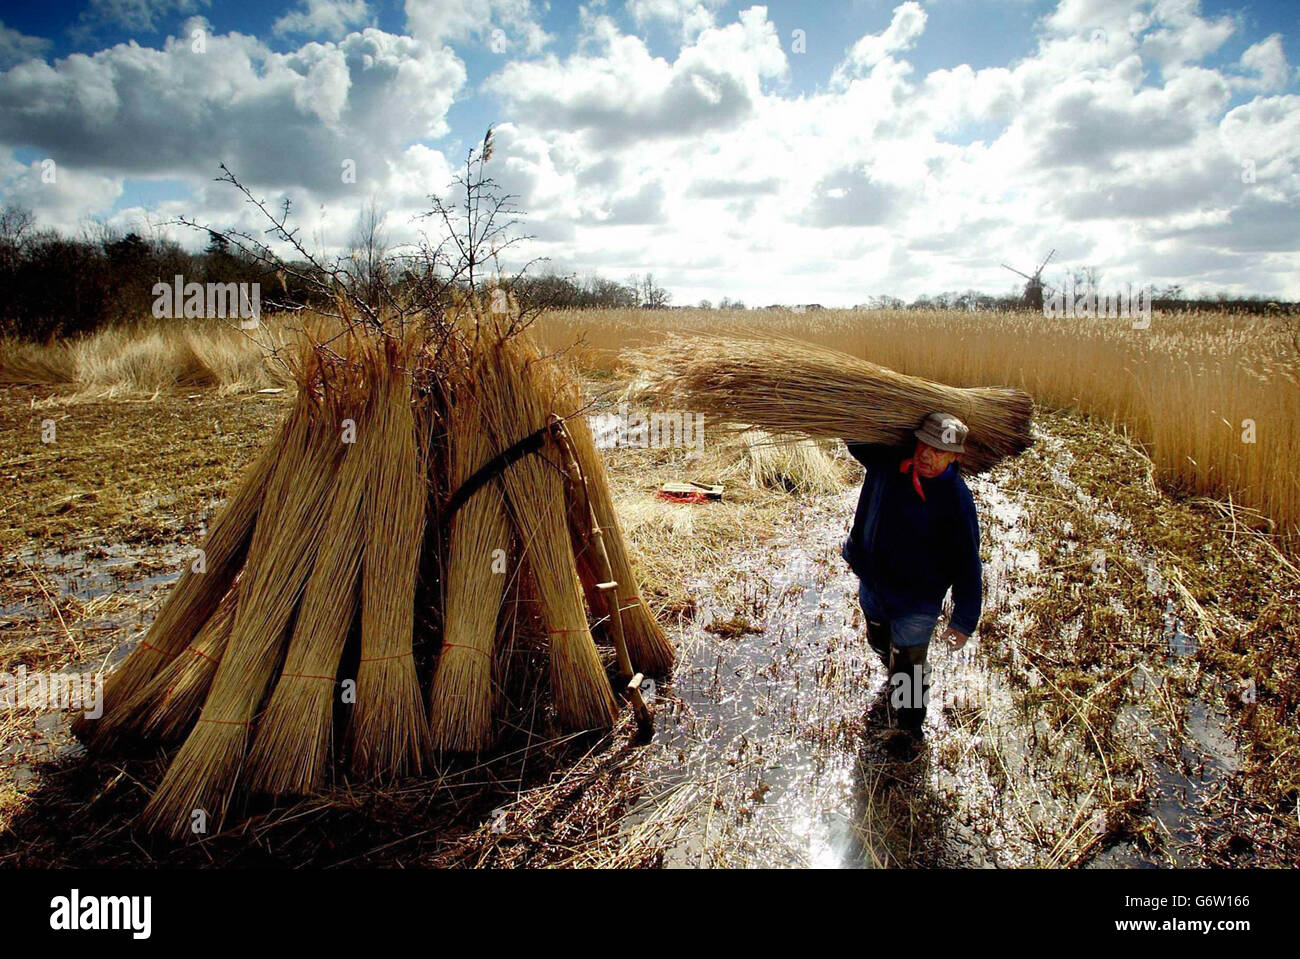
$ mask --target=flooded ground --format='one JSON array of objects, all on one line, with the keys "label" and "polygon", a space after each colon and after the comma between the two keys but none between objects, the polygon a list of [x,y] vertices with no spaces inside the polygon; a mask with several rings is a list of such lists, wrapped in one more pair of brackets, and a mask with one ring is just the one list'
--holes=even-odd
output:
[{"label": "flooded ground", "polygon": [[[909,762],[890,753],[889,732],[868,709],[886,696],[886,670],[865,644],[854,578],[838,554],[856,499],[856,489],[792,509],[787,527],[760,550],[730,559],[745,571],[739,604],[719,606],[704,602],[679,638],[682,661],[661,701],[657,733],[639,763],[653,797],[626,818],[629,834],[659,827],[665,866],[930,866],[999,867],[1083,864],[1135,867],[1200,864],[1198,831],[1211,827],[1202,799],[1240,765],[1225,715],[1194,696],[1187,704],[1183,729],[1172,734],[1143,703],[1159,684],[1185,682],[1178,657],[1145,670],[1147,684],[1115,718],[1114,731],[1134,758],[1125,774],[1141,781],[1144,809],[1134,814],[1161,835],[1140,842],[1123,838],[1097,788],[1083,792],[1076,784],[1121,775],[1097,766],[1078,730],[1054,726],[1029,705],[1021,691],[1045,686],[1034,659],[1054,643],[1031,628],[1024,606],[1040,594],[1045,573],[1027,518],[1027,498],[1002,490],[998,474],[969,481],[983,520],[987,632],[958,653],[932,647],[933,680],[925,751]],[[723,594],[732,575],[729,562],[696,572],[687,586],[701,598]],[[1062,498],[1077,494],[1063,469],[1052,474]],[[1078,624],[1062,620],[1059,630],[1067,636]]]}]

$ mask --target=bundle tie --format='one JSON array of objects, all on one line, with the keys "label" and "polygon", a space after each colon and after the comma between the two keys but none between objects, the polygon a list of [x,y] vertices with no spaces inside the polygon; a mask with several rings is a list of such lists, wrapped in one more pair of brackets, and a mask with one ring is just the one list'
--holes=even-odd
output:
[{"label": "bundle tie", "polygon": [[409,651],[405,651],[400,653],[379,657],[362,657],[358,662],[371,662],[388,660],[405,657],[413,657],[413,653]]},{"label": "bundle tie", "polygon": [[461,648],[470,650],[484,656],[491,663],[492,657],[488,652],[477,647],[466,644],[448,642],[444,641],[442,645],[443,649],[450,648]]},{"label": "bundle tie", "polygon": [[191,645],[186,647],[187,651],[191,652],[196,655],[216,665],[220,665],[220,661],[208,655],[195,647]]},{"label": "bundle tie", "polygon": [[197,722],[205,722],[224,725],[236,725],[250,727],[253,725],[251,721],[242,721],[214,719],[201,716],[197,719]]}]

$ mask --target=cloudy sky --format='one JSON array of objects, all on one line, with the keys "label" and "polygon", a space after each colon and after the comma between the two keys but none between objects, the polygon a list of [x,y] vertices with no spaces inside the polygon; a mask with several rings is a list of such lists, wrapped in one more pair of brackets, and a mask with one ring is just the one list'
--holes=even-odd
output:
[{"label": "cloudy sky", "polygon": [[1300,298],[1300,5],[1288,0],[1060,0],[844,0],[756,5],[711,0],[404,0],[95,0],[5,7],[0,32],[0,188],[6,201],[31,207],[42,223],[76,231],[91,221],[171,233],[165,222],[181,213],[218,226],[254,224],[231,187],[211,182],[222,160],[262,197],[292,197],[304,234],[329,249],[347,239],[363,203],[375,197],[396,240],[413,238],[429,193],[444,193],[454,167],[489,124],[497,124],[496,176],[526,209],[532,249],[560,272],[595,270],[614,279],[651,270],[679,304],[731,296],[752,304],[804,301],[846,306],[882,293],[903,296],[967,287],[1005,293],[1015,280],[998,262],[1028,267],[1053,247],[1063,266],[1096,266],[1108,285],[1129,282]]}]

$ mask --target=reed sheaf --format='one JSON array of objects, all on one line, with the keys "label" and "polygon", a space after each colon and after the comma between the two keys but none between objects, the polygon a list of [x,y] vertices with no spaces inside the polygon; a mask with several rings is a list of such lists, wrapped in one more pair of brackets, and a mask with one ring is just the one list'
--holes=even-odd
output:
[{"label": "reed sheaf", "polygon": [[190,644],[159,671],[140,697],[138,729],[146,735],[164,743],[172,743],[184,737],[200,711],[231,635],[238,601],[238,588],[237,584],[227,595],[215,614],[203,626]]},{"label": "reed sheaf", "polygon": [[315,560],[290,640],[284,666],[260,721],[249,758],[249,777],[252,788],[276,795],[306,794],[324,787],[333,745],[334,710],[340,667],[348,636],[359,607],[364,531],[363,495],[379,451],[380,438],[373,416],[361,411],[367,395],[354,398],[352,419],[356,426],[355,442],[347,447],[328,506],[327,528],[330,532]]},{"label": "reed sheaf", "polygon": [[284,654],[287,632],[316,554],[326,534],[324,509],[342,451],[333,422],[299,415],[301,425],[289,434],[267,489],[266,515],[254,532],[231,635],[199,717],[146,808],[144,818],[151,825],[180,835],[199,812],[201,821],[220,824],[227,814],[252,736],[259,707],[273,682]]},{"label": "reed sheaf", "polygon": [[[604,534],[603,539],[614,578],[618,585],[616,592],[629,654],[636,667],[648,674],[656,675],[668,672],[674,664],[675,652],[663,628],[655,617],[637,584],[639,582],[614,505],[613,496],[599,451],[585,415],[571,415],[565,422],[579,466],[585,478],[592,511]],[[577,411],[576,398],[570,397],[565,407]]]},{"label": "reed sheaf", "polygon": [[959,417],[970,429],[961,466],[966,473],[983,473],[1032,445],[1031,423],[1034,403],[1028,393],[1008,388],[956,388],[905,375],[847,354],[792,339],[772,340],[700,336],[684,338],[633,354],[628,361],[641,372],[641,396],[665,406],[686,406],[720,421],[763,429],[773,433],[908,446],[916,442],[912,434],[930,412],[940,411]]},{"label": "reed sheaf", "polygon": [[379,422],[376,429],[378,448],[363,499],[364,533],[362,564],[361,657],[356,683],[356,703],[351,728],[354,769],[368,776],[387,778],[420,771],[429,747],[427,719],[414,659],[414,604],[427,505],[426,479],[419,474],[422,455],[416,442],[410,378],[401,372],[382,384],[375,401]]},{"label": "reed sheaf", "polygon": [[[432,684],[429,717],[434,746],[440,751],[479,752],[492,745],[493,657],[499,617],[507,583],[506,571],[496,561],[510,549],[511,532],[499,479],[493,478],[473,493],[450,519],[443,608],[444,637]],[[452,490],[459,489],[497,452],[488,429],[475,365],[467,376],[455,383],[448,411],[449,481]]]}]

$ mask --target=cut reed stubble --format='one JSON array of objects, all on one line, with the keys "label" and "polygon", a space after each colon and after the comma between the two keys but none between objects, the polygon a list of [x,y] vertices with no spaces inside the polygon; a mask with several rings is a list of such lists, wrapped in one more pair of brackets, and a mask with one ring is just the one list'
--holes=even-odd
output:
[{"label": "cut reed stubble", "polygon": [[216,516],[203,544],[204,572],[196,572],[191,563],[169,592],[149,631],[131,655],[105,682],[103,714],[96,721],[78,717],[72,729],[82,740],[103,747],[120,733],[135,727],[154,703],[163,686],[150,683],[178,653],[185,649],[217,609],[246,560],[246,556],[279,452],[293,434],[305,426],[305,411],[298,407],[285,416],[269,444],[242,476],[237,488]]}]

